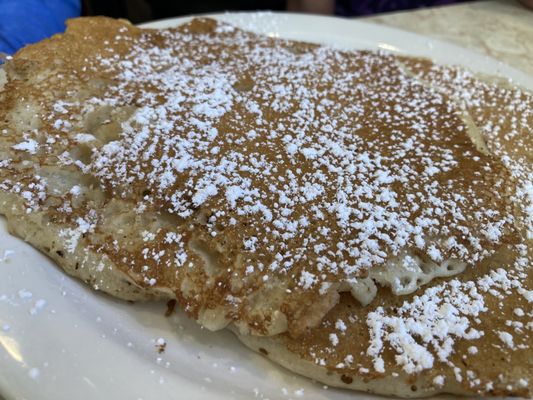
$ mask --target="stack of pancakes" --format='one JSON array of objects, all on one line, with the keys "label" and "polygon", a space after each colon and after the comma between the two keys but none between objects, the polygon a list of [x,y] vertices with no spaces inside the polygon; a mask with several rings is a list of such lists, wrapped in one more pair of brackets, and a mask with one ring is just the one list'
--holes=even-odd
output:
[{"label": "stack of pancakes", "polygon": [[533,390],[531,241],[533,237],[533,95],[511,84],[478,76],[459,68],[438,66],[427,60],[363,51],[348,51],[254,34],[208,18],[196,19],[170,30],[143,30],[123,21],[99,17],[70,20],[66,33],[20,50],[4,67],[7,79],[0,97],[0,212],[7,217],[10,231],[49,255],[68,273],[109,294],[127,300],[176,300],[185,312],[208,329],[232,328],[244,344],[292,370],[333,386],[410,397],[442,393],[530,396]]}]

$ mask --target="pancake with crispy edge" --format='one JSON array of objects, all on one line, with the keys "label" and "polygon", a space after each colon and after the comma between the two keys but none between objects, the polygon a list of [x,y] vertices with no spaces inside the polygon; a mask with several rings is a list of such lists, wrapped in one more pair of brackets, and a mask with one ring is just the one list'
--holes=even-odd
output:
[{"label": "pancake with crispy edge", "polygon": [[[311,330],[297,341],[284,334],[267,339],[236,334],[244,344],[288,369],[332,386],[404,397],[420,397],[443,393],[469,395],[530,397],[533,391],[532,311],[533,291],[531,239],[525,239],[517,247],[502,247],[495,256],[464,272],[451,280],[437,280],[405,297],[393,296],[388,290],[381,290],[372,305],[363,307],[348,296],[343,296],[319,327]],[[530,92],[514,86],[507,80],[483,76],[461,68],[437,65],[426,59],[401,57],[402,65],[425,84],[453,99],[469,124],[476,141],[482,140],[483,146],[496,157],[502,158],[510,170],[521,194],[515,198],[519,223],[523,230],[523,237],[531,237],[531,196],[533,140],[533,97]]]},{"label": "pancake with crispy edge", "polygon": [[99,17],[70,20],[66,33],[22,49],[5,66],[8,80],[1,95],[0,148],[0,212],[7,215],[9,230],[51,256],[62,268],[95,288],[125,299],[176,299],[189,314],[209,329],[219,329],[232,322],[244,333],[271,335],[286,331],[297,337],[316,325],[339,300],[339,292],[348,291],[363,304],[371,302],[379,285],[389,286],[395,294],[408,294],[435,277],[453,275],[491,255],[503,244],[518,242],[520,227],[515,225],[510,175],[501,162],[475,148],[467,134],[467,128],[451,101],[407,75],[393,57],[366,51],[353,52],[256,35],[213,20],[199,18],[172,30],[143,30],[124,22]]}]

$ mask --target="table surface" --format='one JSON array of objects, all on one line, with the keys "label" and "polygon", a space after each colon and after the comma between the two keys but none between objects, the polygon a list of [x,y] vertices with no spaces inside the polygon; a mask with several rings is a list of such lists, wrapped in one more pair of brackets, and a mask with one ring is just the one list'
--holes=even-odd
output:
[{"label": "table surface", "polygon": [[504,62],[529,74],[533,75],[533,10],[527,10],[516,1],[495,0],[491,1],[482,1],[463,4],[384,14],[365,18],[366,21],[399,28],[409,31],[448,41],[485,54]]},{"label": "table surface", "polygon": [[504,62],[533,76],[533,10],[527,9],[515,0],[496,0],[494,1],[481,1],[461,4],[385,14],[365,18],[366,21],[398,28],[451,42],[466,48],[478,51]]}]

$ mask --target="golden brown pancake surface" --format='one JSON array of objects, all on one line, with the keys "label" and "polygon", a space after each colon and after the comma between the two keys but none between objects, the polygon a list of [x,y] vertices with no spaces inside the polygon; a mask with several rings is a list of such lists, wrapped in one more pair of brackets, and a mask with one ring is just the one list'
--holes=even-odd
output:
[{"label": "golden brown pancake surface", "polygon": [[452,279],[435,280],[408,296],[395,296],[387,290],[380,290],[372,304],[363,308],[351,296],[343,295],[339,304],[330,311],[320,325],[296,340],[285,334],[266,339],[242,335],[238,336],[246,345],[289,369],[332,386],[405,397],[419,397],[442,393],[469,395],[531,397],[533,381],[532,333],[533,329],[532,227],[533,173],[531,150],[533,143],[533,94],[504,80],[479,75],[458,67],[437,65],[428,60],[402,57],[400,62],[422,83],[448,96],[463,110],[493,157],[501,159],[510,172],[516,189],[513,199],[516,209],[516,223],[523,231],[521,239],[514,245],[504,245],[491,256]]},{"label": "golden brown pancake surface", "polygon": [[[403,262],[406,269],[455,261],[474,267],[503,244],[516,244],[522,232],[515,226],[512,177],[501,161],[476,149],[454,103],[445,95],[431,90],[404,72],[394,57],[363,51],[351,52],[257,35],[208,19],[196,19],[173,30],[142,30],[122,21],[93,18],[72,20],[66,33],[20,51],[6,67],[9,79],[0,101],[7,118],[0,123],[2,162],[0,174],[3,208],[15,233],[25,237],[23,222],[31,220],[35,232],[51,231],[58,237],[40,246],[37,233],[31,241],[60,261],[67,258],[71,274],[96,270],[83,279],[109,292],[96,272],[118,271],[124,282],[155,297],[176,298],[184,309],[206,326],[218,330],[233,320],[242,331],[268,335],[287,331],[296,336],[318,323],[339,300],[339,291],[346,291],[375,268]],[[388,282],[400,288],[413,282]]]}]

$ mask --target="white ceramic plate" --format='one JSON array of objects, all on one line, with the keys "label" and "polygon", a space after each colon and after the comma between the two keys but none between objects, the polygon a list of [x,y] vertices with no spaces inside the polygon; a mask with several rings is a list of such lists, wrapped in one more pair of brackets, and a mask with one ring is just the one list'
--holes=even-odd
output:
[{"label": "white ceramic plate", "polygon": [[[0,393],[7,399],[38,399],[43,400],[82,399],[159,399],[299,399],[366,399],[373,396],[329,389],[279,368],[243,347],[230,332],[207,332],[178,312],[168,319],[164,316],[165,304],[127,304],[96,293],[63,274],[50,260],[26,244],[7,233],[4,220],[0,219]],[[398,30],[351,20],[290,14],[257,13],[253,14],[223,14],[216,17],[248,29],[275,36],[324,43],[351,48],[380,48],[389,51],[428,56],[439,62],[460,64],[479,71],[508,77],[529,88],[533,88],[533,78],[489,58],[455,46]],[[155,28],[174,26],[190,18],[181,18],[156,22],[146,25]],[[167,342],[165,353],[158,354],[156,342],[161,337]]]}]

